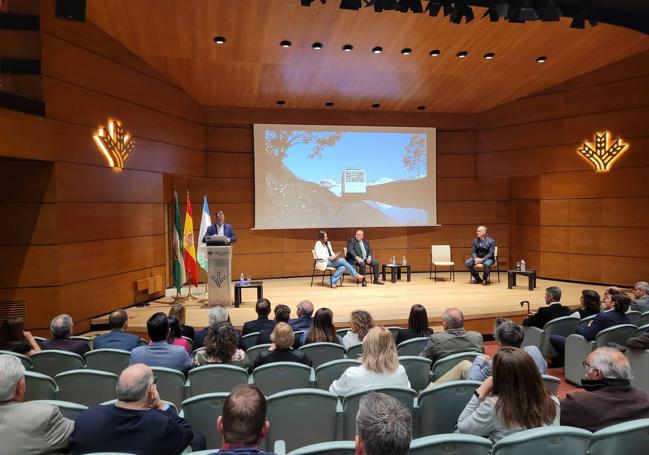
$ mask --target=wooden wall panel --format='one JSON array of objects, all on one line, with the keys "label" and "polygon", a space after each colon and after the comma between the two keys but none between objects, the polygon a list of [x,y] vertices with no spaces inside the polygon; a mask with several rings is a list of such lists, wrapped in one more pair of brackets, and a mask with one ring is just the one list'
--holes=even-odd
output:
[{"label": "wooden wall panel", "polygon": [[26,326],[32,329],[37,328],[48,329],[53,316],[60,313],[59,308],[59,286],[54,286],[42,287],[38,287],[8,288],[0,289],[0,300],[25,300],[26,322]]},{"label": "wooden wall panel", "polygon": [[52,203],[35,203],[0,203],[0,220],[4,220],[0,224],[0,245],[50,245],[56,243],[56,206]]},{"label": "wooden wall panel", "polygon": [[27,160],[2,159],[0,162],[0,202],[18,203],[29,202],[44,203],[55,202],[56,194],[54,174],[54,167],[51,163]]},{"label": "wooden wall panel", "polygon": [[239,178],[254,179],[254,159],[252,153],[216,152],[205,152],[205,173],[206,177],[219,178]]},{"label": "wooden wall panel", "polygon": [[56,245],[34,245],[30,246],[0,246],[0,255],[3,259],[0,263],[0,288],[49,286],[58,284],[57,276],[58,258],[58,249]]},{"label": "wooden wall panel", "polygon": [[254,141],[252,125],[238,126],[211,126],[207,125],[205,129],[206,138],[205,149],[209,151],[251,153],[254,149]]},{"label": "wooden wall panel", "polygon": [[49,122],[41,117],[26,114],[5,109],[0,109],[0,137],[3,139],[0,142],[0,156],[29,159],[48,160],[52,160],[54,155],[51,149],[54,139]]}]

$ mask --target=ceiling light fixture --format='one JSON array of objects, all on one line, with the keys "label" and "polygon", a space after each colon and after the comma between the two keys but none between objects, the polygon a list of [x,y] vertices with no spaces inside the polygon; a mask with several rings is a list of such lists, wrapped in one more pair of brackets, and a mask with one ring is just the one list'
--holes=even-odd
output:
[{"label": "ceiling light fixture", "polygon": [[417,110],[425,110],[426,108],[426,106],[424,105],[419,105],[418,107],[417,105]]},{"label": "ceiling light fixture", "polygon": [[215,43],[220,45],[225,43],[226,42],[226,38],[222,36],[215,36],[213,39],[213,40]]},{"label": "ceiling light fixture", "polygon": [[332,107],[334,106],[334,102],[328,101],[329,102],[325,102],[324,105],[327,107]]},{"label": "ceiling light fixture", "polygon": [[437,49],[433,50],[432,49],[429,53],[430,56],[434,57],[438,57],[441,53],[441,51]]},{"label": "ceiling light fixture", "polygon": [[495,58],[495,53],[487,53],[485,54],[484,54],[483,58],[487,60],[491,60]]},{"label": "ceiling light fixture", "polygon": [[343,51],[346,52],[351,52],[353,50],[353,46],[350,44],[345,44],[342,48]]},{"label": "ceiling light fixture", "polygon": [[468,51],[461,51],[456,54],[456,56],[459,58],[466,58],[468,55]]},{"label": "ceiling light fixture", "polygon": [[379,103],[375,103],[370,106],[375,109],[376,109],[380,108],[380,104]]},{"label": "ceiling light fixture", "polygon": [[315,42],[312,44],[312,48],[315,50],[319,50],[323,48],[323,44],[319,42]]},{"label": "ceiling light fixture", "polygon": [[290,42],[292,41],[284,40],[280,42],[280,46],[284,48],[287,48],[291,47],[292,43]]},{"label": "ceiling light fixture", "polygon": [[405,48],[401,50],[401,54],[404,55],[411,55],[412,53],[412,49],[410,48]]},{"label": "ceiling light fixture", "polygon": [[372,48],[372,53],[377,54],[379,54],[383,52],[383,48],[379,46]]},{"label": "ceiling light fixture", "polygon": [[278,105],[285,105],[286,103],[286,101],[281,99],[279,100],[277,100],[276,103]]},{"label": "ceiling light fixture", "polygon": [[538,63],[542,63],[546,62],[547,58],[547,56],[541,56],[537,58],[536,57],[536,62]]}]

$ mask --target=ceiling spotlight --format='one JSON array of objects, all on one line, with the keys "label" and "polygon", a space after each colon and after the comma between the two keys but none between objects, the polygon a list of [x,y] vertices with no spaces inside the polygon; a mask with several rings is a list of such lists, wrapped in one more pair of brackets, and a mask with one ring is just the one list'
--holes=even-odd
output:
[{"label": "ceiling spotlight", "polygon": [[281,99],[279,100],[277,100],[276,103],[278,105],[285,105],[286,103],[286,101]]},{"label": "ceiling spotlight", "polygon": [[504,0],[493,0],[491,5],[485,12],[482,18],[489,16],[491,22],[497,22],[500,18],[504,18],[508,16],[509,4]]},{"label": "ceiling spotlight", "polygon": [[543,4],[539,10],[539,15],[542,21],[559,21],[562,14],[561,10],[555,4],[554,0],[544,0]]},{"label": "ceiling spotlight", "polygon": [[404,55],[408,55],[412,54],[412,49],[410,48],[405,48],[401,50],[401,54]]},{"label": "ceiling spotlight", "polygon": [[379,103],[375,103],[370,106],[375,109],[376,109],[380,108],[380,104]]},{"label": "ceiling spotlight", "polygon": [[468,55],[468,51],[461,51],[456,54],[456,56],[459,58],[466,58]]},{"label": "ceiling spotlight", "polygon": [[217,44],[223,44],[226,42],[226,38],[222,36],[215,36],[213,39],[213,41]]},{"label": "ceiling spotlight", "polygon": [[353,50],[353,46],[350,44],[345,44],[342,48],[343,51],[346,52],[351,52]]},{"label": "ceiling spotlight", "polygon": [[418,107],[417,105],[417,110],[425,110],[426,108],[426,106],[424,105],[419,105]]},{"label": "ceiling spotlight", "polygon": [[291,47],[292,43],[290,42],[292,41],[284,40],[280,42],[280,46],[284,48],[287,48]]},{"label": "ceiling spotlight", "polygon": [[441,51],[437,49],[433,50],[432,49],[429,53],[430,56],[434,57],[438,57],[441,53]]},{"label": "ceiling spotlight", "polygon": [[490,60],[495,58],[495,53],[487,53],[482,57],[485,59]]},{"label": "ceiling spotlight", "polygon": [[361,0],[341,0],[340,7],[342,9],[359,10],[361,6]]},{"label": "ceiling spotlight", "polygon": [[329,102],[325,102],[324,104],[326,107],[330,107],[334,106],[334,102],[328,101]]},{"label": "ceiling spotlight", "polygon": [[372,53],[377,54],[379,54],[383,52],[383,48],[378,46],[372,49]]},{"label": "ceiling spotlight", "polygon": [[319,50],[323,48],[323,44],[319,42],[315,42],[312,44],[312,48],[315,50]]},{"label": "ceiling spotlight", "polygon": [[543,63],[547,60],[547,56],[541,56],[537,58],[536,57],[536,62],[539,63]]}]

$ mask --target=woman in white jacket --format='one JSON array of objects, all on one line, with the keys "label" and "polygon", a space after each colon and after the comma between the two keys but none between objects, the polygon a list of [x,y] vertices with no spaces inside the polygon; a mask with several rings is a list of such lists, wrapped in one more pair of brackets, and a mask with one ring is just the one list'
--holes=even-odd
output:
[{"label": "woman in white jacket", "polygon": [[328,267],[336,268],[336,271],[331,278],[330,287],[334,288],[337,286],[337,282],[345,271],[346,270],[359,282],[363,280],[365,277],[357,272],[355,268],[351,265],[343,258],[338,257],[341,252],[334,253],[325,231],[320,231],[316,242],[314,248],[317,260],[316,265],[319,270],[324,270]]}]

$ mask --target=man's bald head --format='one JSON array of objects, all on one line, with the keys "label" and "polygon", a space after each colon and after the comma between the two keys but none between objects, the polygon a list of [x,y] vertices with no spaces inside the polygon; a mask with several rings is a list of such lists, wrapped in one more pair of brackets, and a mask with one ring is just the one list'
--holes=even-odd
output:
[{"label": "man's bald head", "polygon": [[313,303],[308,300],[304,300],[299,303],[297,307],[298,317],[311,317],[313,313],[314,307]]},{"label": "man's bald head", "polygon": [[452,329],[462,328],[464,320],[463,318],[463,314],[460,309],[454,308],[449,308],[443,313],[442,317],[445,330]]},{"label": "man's bald head", "polygon": [[598,379],[602,378],[611,379],[625,379],[629,380],[633,379],[633,373],[627,358],[618,349],[603,347],[597,349],[589,354],[586,361],[587,373],[590,373]]},{"label": "man's bald head", "polygon": [[146,365],[141,363],[132,365],[123,370],[119,377],[116,389],[116,396],[118,400],[126,402],[137,402],[146,398],[150,387],[154,382],[154,378],[153,371]]},{"label": "man's bald head", "polygon": [[128,320],[128,316],[127,312],[122,309],[114,311],[110,314],[108,319],[109,325],[110,330],[119,330],[124,329],[126,325]]}]

